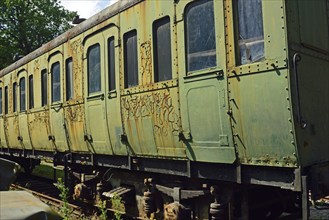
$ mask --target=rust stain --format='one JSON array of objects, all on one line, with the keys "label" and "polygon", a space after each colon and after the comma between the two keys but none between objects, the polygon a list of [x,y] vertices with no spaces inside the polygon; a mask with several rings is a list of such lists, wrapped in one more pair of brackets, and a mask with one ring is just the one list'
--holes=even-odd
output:
[{"label": "rust stain", "polygon": [[74,88],[73,86],[74,92],[74,98],[77,99],[83,96],[83,74],[80,73],[83,73],[83,63],[81,59],[83,52],[82,41],[83,40],[79,39],[75,41],[73,41],[70,45],[70,46],[72,53],[72,59],[76,62],[73,62],[73,76]]},{"label": "rust stain", "polygon": [[145,117],[152,117],[154,124],[154,131],[156,135],[160,135],[167,136],[170,132],[174,135],[178,135],[179,131],[180,119],[178,114],[175,110],[173,103],[172,98],[170,94],[167,90],[150,93],[138,96],[129,97],[129,96],[122,98],[122,105],[124,113],[124,118],[127,122],[130,119],[137,119]]},{"label": "rust stain", "polygon": [[34,62],[33,68],[34,70],[33,69],[35,75],[36,74],[39,72],[40,68],[39,58],[38,60],[37,58]]},{"label": "rust stain", "polygon": [[140,45],[141,59],[141,71],[143,82],[143,84],[151,84],[152,82],[152,60],[151,45],[151,41],[146,41]]},{"label": "rust stain", "polygon": [[80,105],[76,105],[78,106],[69,106],[65,108],[65,113],[66,119],[67,119],[71,122],[79,122],[83,121],[84,116],[82,106]]}]

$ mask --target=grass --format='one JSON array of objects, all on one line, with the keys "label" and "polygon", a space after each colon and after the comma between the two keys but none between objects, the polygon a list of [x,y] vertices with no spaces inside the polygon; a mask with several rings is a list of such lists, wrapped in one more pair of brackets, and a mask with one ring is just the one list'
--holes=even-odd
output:
[{"label": "grass", "polygon": [[[43,163],[40,165],[35,167],[33,170],[32,174],[38,176],[50,179],[53,179],[54,177],[54,170],[51,164],[43,164]],[[64,179],[64,171],[62,170],[56,170],[56,179],[60,178],[63,179]]]}]

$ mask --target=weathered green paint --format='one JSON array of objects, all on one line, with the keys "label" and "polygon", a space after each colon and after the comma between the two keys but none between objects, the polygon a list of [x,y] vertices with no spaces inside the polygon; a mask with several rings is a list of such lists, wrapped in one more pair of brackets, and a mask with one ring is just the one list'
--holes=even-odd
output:
[{"label": "weathered green paint", "polygon": [[[12,101],[9,102],[9,114],[0,116],[0,142],[3,147],[58,151],[84,152],[113,155],[126,155],[175,158],[203,162],[285,167],[302,167],[329,160],[328,135],[329,113],[328,100],[328,73],[329,65],[328,18],[329,0],[318,0],[313,5],[309,0],[291,1],[278,0],[272,1],[262,0],[264,33],[265,59],[252,64],[236,65],[235,44],[234,1],[226,0],[220,1],[214,0],[217,59],[217,67],[188,73],[186,69],[184,12],[187,6],[193,0],[179,1],[137,1],[121,2],[102,13],[98,21],[97,16],[41,48],[38,53],[32,54],[1,72],[1,87],[9,86],[9,99],[12,100],[12,84],[18,82],[17,71],[26,64],[26,76],[34,74],[35,108],[24,113],[12,113]],[[68,101],[64,100],[65,94],[65,78],[62,74],[62,102],[41,108],[41,80],[40,73],[42,69],[49,69],[52,63],[60,61],[63,74],[65,61],[68,57],[73,57],[74,63],[75,98]],[[153,22],[166,16],[170,17],[172,62],[172,79],[165,82],[154,82],[153,45]],[[124,34],[134,29],[137,30],[139,86],[124,89],[124,60],[122,41]],[[88,47],[96,43],[101,44],[101,65],[102,88],[100,93],[95,96],[88,95],[86,54]],[[107,38],[115,37],[116,91],[108,91]],[[302,130],[297,119],[297,99],[294,69],[292,63],[293,56],[298,51],[302,59],[298,64],[298,75],[301,116],[307,121],[307,127]],[[21,135],[25,141],[24,146],[16,139]],[[47,136],[55,136],[55,141],[49,141]],[[49,57],[55,51],[61,51],[55,56]],[[127,137],[128,144],[120,139]],[[49,101],[52,95],[48,92]],[[62,129],[64,123],[67,130]]]},{"label": "weathered green paint", "polygon": [[[287,1],[287,9],[289,52],[289,57],[292,58],[295,53],[299,53],[301,58],[297,68],[297,74],[299,87],[300,107],[301,119],[307,123],[304,129],[297,122],[295,114],[295,129],[300,165],[304,167],[320,163],[325,163],[329,161],[329,137],[328,133],[329,129],[329,39],[329,0],[309,1],[303,0],[301,1]],[[295,75],[292,68],[290,68],[291,87],[295,88]],[[296,94],[293,90],[292,95],[292,100],[295,112],[297,103]]]}]

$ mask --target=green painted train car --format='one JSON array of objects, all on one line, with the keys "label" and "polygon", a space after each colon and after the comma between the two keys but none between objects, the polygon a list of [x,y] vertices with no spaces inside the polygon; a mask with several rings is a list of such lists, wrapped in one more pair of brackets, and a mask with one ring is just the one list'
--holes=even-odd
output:
[{"label": "green painted train car", "polygon": [[148,218],[167,219],[269,219],[295,208],[302,210],[303,219],[308,219],[308,191],[311,190],[314,200],[329,193],[329,88],[329,1],[289,0],[135,0],[127,1],[121,0],[6,68],[0,71],[0,152],[3,157],[19,160],[27,170],[33,168],[35,159],[52,158],[55,165],[63,163],[69,172],[67,184],[78,182],[75,188],[79,195],[98,195],[97,199],[110,197],[115,193],[124,198],[127,214]]}]

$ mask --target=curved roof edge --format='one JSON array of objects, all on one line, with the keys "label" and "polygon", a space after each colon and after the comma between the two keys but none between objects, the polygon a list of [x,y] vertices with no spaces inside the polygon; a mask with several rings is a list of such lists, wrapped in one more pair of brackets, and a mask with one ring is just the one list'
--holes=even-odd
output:
[{"label": "curved roof edge", "polygon": [[101,11],[85,21],[69,30],[47,43],[43,45],[9,66],[1,70],[0,71],[0,77],[4,76],[15,69],[20,67],[36,58],[49,51],[66,42],[70,39],[73,38],[89,29],[110,18],[144,0],[119,0],[119,1]]}]

